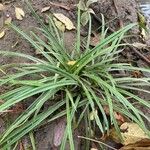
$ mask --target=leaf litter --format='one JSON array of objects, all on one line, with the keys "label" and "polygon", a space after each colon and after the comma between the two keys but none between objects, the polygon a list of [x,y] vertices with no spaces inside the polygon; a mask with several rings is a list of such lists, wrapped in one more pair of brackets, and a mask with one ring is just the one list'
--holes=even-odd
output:
[{"label": "leaf litter", "polygon": [[53,13],[54,17],[64,24],[67,30],[70,30],[75,29],[75,26],[74,26],[72,21],[67,17],[64,15],[60,13]]},{"label": "leaf litter", "polygon": [[16,18],[19,20],[23,20],[24,16],[25,16],[25,14],[22,8],[16,7],[15,6],[15,10]]}]

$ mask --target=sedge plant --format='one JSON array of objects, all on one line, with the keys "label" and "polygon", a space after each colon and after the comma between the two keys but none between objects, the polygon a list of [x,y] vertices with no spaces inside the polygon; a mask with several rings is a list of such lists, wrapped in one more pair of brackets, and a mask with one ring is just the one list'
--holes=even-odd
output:
[{"label": "sedge plant", "polygon": [[[135,26],[135,24],[131,24],[124,27],[108,36],[107,35],[107,28],[105,28],[105,23],[103,15],[102,20],[101,39],[98,45],[93,48],[89,47],[91,28],[91,17],[89,13],[89,33],[84,51],[81,50],[80,25],[81,14],[79,5],[78,13],[77,34],[76,44],[72,52],[68,52],[65,47],[63,41],[63,37],[50,16],[48,16],[49,21],[49,25],[45,25],[29,3],[27,2],[32,13],[41,26],[42,27],[36,29],[41,32],[47,40],[47,42],[44,41],[32,31],[31,32],[32,37],[28,35],[16,26],[10,23],[10,27],[28,41],[34,48],[40,52],[43,57],[40,58],[21,53],[0,50],[0,55],[4,57],[10,56],[28,59],[30,63],[7,64],[1,65],[1,69],[3,72],[8,68],[13,68],[14,72],[13,74],[6,74],[0,78],[0,86],[3,87],[5,85],[13,87],[13,90],[9,90],[1,94],[0,98],[3,102],[0,106],[0,112],[2,112],[9,109],[16,104],[22,102],[27,102],[31,104],[26,109],[5,131],[0,138],[0,144],[3,149],[9,148],[16,144],[18,140],[29,134],[34,132],[34,130],[44,123],[53,121],[61,117],[66,116],[67,123],[60,149],[64,150],[68,139],[71,150],[75,150],[73,136],[74,121],[77,129],[81,122],[85,124],[85,136],[90,138],[90,131],[92,128],[92,124],[89,116],[91,112],[97,111],[100,113],[94,113],[94,122],[102,134],[106,133],[110,129],[110,125],[114,125],[117,132],[120,133],[119,126],[115,117],[114,112],[117,112],[129,119],[131,121],[136,122],[149,136],[150,134],[144,123],[143,118],[150,121],[148,117],[133,104],[135,103],[150,108],[150,103],[147,101],[134,94],[135,92],[140,91],[150,93],[149,91],[142,89],[142,86],[150,86],[150,78],[142,77],[137,79],[131,76],[127,77],[115,77],[112,73],[123,71],[130,73],[132,71],[136,70],[150,73],[150,69],[136,67],[126,63],[119,63],[115,61],[119,57],[119,53],[122,51],[122,47],[126,45],[120,43],[126,32]],[[46,101],[51,104],[48,109],[44,110],[42,108]],[[103,107],[108,107],[110,116],[108,117]],[[29,102],[31,98],[35,100],[30,102]],[[131,99],[134,103],[129,102]]]}]

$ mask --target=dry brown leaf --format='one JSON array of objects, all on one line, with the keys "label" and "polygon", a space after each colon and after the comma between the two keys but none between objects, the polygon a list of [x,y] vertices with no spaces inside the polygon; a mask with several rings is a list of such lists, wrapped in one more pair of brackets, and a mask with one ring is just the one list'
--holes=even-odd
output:
[{"label": "dry brown leaf", "polygon": [[[125,118],[123,115],[121,115],[120,113],[114,111],[114,116],[116,118],[117,121],[120,121],[120,123],[124,123],[126,119]],[[107,106],[104,107],[104,110],[107,115],[110,115],[110,112],[109,112],[109,107]],[[119,122],[118,123],[119,123]]]},{"label": "dry brown leaf", "polygon": [[136,142],[137,143],[127,145],[121,148],[120,150],[150,150],[150,139],[143,139],[143,140]]},{"label": "dry brown leaf", "polygon": [[4,29],[1,33],[0,31],[0,39],[4,37],[5,33]]},{"label": "dry brown leaf", "polygon": [[43,13],[44,12],[48,11],[50,8],[50,6],[49,6],[42,8],[41,12]]},{"label": "dry brown leaf", "polygon": [[10,17],[5,20],[5,24],[8,25],[12,22],[12,18]]},{"label": "dry brown leaf", "polygon": [[132,123],[127,122],[123,123],[120,127],[120,128],[123,132],[121,134],[123,138],[124,142],[121,144],[126,145],[130,144],[135,143],[142,140],[143,139],[147,139],[149,138],[139,126],[138,124],[134,123]]},{"label": "dry brown leaf", "polygon": [[22,8],[16,7],[15,6],[15,10],[16,18],[19,20],[23,20],[23,18],[25,15],[25,14]]},{"label": "dry brown leaf", "polygon": [[54,17],[56,18],[64,24],[67,30],[71,30],[76,28],[75,27],[70,19],[64,15],[60,13],[53,13]]},{"label": "dry brown leaf", "polygon": [[[110,129],[109,132],[109,138],[116,142],[117,143],[121,143],[121,140],[115,128],[116,127],[114,127]],[[104,140],[106,140],[107,136],[107,134],[105,138],[104,136]]]},{"label": "dry brown leaf", "polygon": [[4,10],[5,9],[4,5],[0,3],[0,11]]}]

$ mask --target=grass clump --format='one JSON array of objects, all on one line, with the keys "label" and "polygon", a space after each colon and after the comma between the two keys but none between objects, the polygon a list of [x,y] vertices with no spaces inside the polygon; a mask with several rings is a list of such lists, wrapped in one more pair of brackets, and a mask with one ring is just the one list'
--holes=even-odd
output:
[{"label": "grass clump", "polygon": [[[67,125],[61,145],[61,149],[65,149],[65,144],[68,138],[69,139],[70,149],[74,150],[73,129],[73,121],[76,115],[76,124],[79,125],[81,121],[85,123],[85,128],[87,129],[92,128],[91,120],[89,119],[90,113],[96,110],[102,115],[94,114],[94,120],[102,134],[103,134],[109,130],[111,124],[113,124],[118,132],[120,132],[118,124],[113,112],[118,112],[124,116],[137,123],[146,133],[150,134],[146,128],[143,121],[143,117],[149,120],[146,116],[131,103],[126,97],[130,97],[135,102],[146,107],[150,108],[150,103],[133,94],[133,91],[141,90],[141,85],[148,86],[150,85],[150,78],[139,78],[139,79],[131,77],[113,77],[112,72],[123,70],[128,72],[136,70],[148,72],[150,73],[150,70],[143,68],[138,68],[125,63],[114,63],[120,52],[121,52],[120,48],[126,44],[120,44],[120,42],[126,32],[132,28],[136,24],[130,24],[110,35],[106,37],[107,30],[105,27],[104,17],[103,22],[101,36],[102,37],[100,42],[96,47],[92,48],[89,47],[90,33],[84,51],[80,51],[80,8],[78,11],[78,16],[77,39],[76,45],[71,53],[67,52],[62,39],[61,34],[57,29],[51,17],[49,17],[49,25],[46,26],[32,8],[30,4],[28,4],[33,14],[42,26],[38,28],[47,39],[48,42],[45,42],[38,37],[34,32],[31,32],[33,38],[32,38],[13,24],[9,25],[13,29],[29,42],[33,47],[41,53],[44,59],[40,59],[26,54],[4,51],[0,50],[0,55],[6,56],[21,57],[31,60],[31,63],[9,64],[1,66],[2,70],[10,65],[15,71],[15,73],[6,75],[0,78],[0,86],[7,85],[13,86],[14,89],[0,95],[0,99],[4,101],[4,103],[0,105],[0,112],[7,110],[16,104],[23,101],[26,102],[32,96],[36,97],[30,105],[10,126],[3,134],[0,139],[0,144],[4,149],[14,145],[19,140],[24,136],[28,134],[47,120],[52,121],[65,115],[67,120]],[[41,109],[46,101],[53,102],[53,104],[46,110]],[[108,118],[103,107],[105,106],[109,107],[110,117],[110,121]],[[90,136],[90,130],[86,130],[86,136]],[[89,34],[91,31],[91,25],[89,26]],[[145,90],[144,90],[144,92],[150,92]],[[90,24],[91,24],[91,17],[90,19]],[[40,47],[44,47],[44,50]]]}]

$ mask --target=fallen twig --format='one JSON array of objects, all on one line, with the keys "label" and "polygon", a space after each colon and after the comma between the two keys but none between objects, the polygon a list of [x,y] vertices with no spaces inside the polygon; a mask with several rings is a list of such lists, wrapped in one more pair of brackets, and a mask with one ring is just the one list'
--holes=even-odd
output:
[{"label": "fallen twig", "polygon": [[61,8],[69,11],[74,8],[74,5],[70,6],[67,6],[63,4],[56,3],[50,2],[50,5],[57,7],[60,7]]}]

